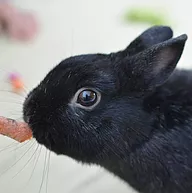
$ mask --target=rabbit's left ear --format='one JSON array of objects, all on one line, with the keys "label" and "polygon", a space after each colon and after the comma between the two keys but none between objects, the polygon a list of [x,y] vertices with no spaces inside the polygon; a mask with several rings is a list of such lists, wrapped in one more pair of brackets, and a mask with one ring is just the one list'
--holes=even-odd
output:
[{"label": "rabbit's left ear", "polygon": [[117,56],[121,57],[130,56],[134,55],[156,44],[163,42],[173,37],[173,32],[171,28],[167,26],[154,26],[152,27],[151,27],[146,30],[141,34],[133,41],[132,41],[126,49],[117,53]]},{"label": "rabbit's left ear", "polygon": [[187,35],[182,35],[180,36],[155,45],[131,57],[126,57],[119,62],[119,68],[121,72],[120,74],[122,81],[123,79],[122,85],[126,86],[130,90],[143,90],[152,89],[163,84],[167,80],[174,70],[181,56],[187,39]]}]

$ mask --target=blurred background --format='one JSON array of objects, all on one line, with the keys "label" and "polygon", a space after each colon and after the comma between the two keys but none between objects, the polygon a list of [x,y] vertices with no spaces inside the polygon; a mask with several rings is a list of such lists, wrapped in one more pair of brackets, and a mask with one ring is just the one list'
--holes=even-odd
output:
[{"label": "blurred background", "polygon": [[[8,116],[20,120],[22,117],[22,102],[26,93],[19,95],[11,92],[10,85],[6,78],[10,72],[18,72],[22,75],[27,91],[34,87],[46,74],[51,69],[62,60],[71,55],[99,52],[110,52],[122,49],[128,45],[133,39],[147,28],[154,24],[162,24],[169,25],[173,28],[175,36],[185,32],[189,38],[182,59],[180,60],[179,67],[186,68],[190,68],[192,64],[190,53],[192,49],[191,37],[192,31],[190,0],[175,1],[171,0],[74,0],[10,0],[9,2],[16,7],[34,14],[38,23],[38,31],[36,37],[29,41],[19,41],[11,38],[1,33],[0,36],[0,115]],[[117,178],[100,168],[87,166],[83,166],[71,159],[63,156],[56,156],[47,152],[44,148],[39,146],[33,141],[27,142],[21,145],[7,138],[0,136],[0,193],[65,193],[94,193],[98,192],[105,193],[126,193],[134,191]]]}]

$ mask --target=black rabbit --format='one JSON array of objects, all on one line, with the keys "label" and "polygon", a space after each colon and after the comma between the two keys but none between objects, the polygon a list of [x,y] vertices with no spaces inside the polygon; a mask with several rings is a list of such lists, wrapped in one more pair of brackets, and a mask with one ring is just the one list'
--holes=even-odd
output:
[{"label": "black rabbit", "polygon": [[192,81],[192,72],[185,70],[174,70],[182,54],[188,35],[183,35],[172,39],[173,33],[169,27],[163,26],[155,26],[148,29],[133,41],[125,50],[108,54],[91,54],[72,57],[63,61],[52,70],[48,74],[36,88],[29,93],[23,106],[24,119],[32,129],[34,137],[38,142],[57,154],[67,155],[83,163],[100,165],[128,183],[139,192],[146,193],[192,193],[192,91],[191,87]]}]

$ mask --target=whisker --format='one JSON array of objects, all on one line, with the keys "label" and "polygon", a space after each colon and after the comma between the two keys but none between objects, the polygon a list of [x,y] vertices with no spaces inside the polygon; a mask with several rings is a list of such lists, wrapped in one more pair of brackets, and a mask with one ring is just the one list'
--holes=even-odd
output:
[{"label": "whisker", "polygon": [[3,92],[7,94],[11,94],[15,96],[16,94],[16,97],[22,97],[22,99],[25,99],[25,96],[23,95],[20,94],[22,93],[17,93],[9,90],[1,89],[0,88],[0,92]]},{"label": "whisker", "polygon": [[11,151],[16,151],[20,149],[28,144],[29,144],[33,141],[31,140],[30,140],[26,142],[21,145],[18,146],[20,147],[17,147],[13,150]]},{"label": "whisker", "polygon": [[[22,117],[16,118],[13,119],[16,121],[23,121],[23,115]],[[9,116],[11,116],[11,117],[15,115],[16,116],[18,115],[13,113],[11,114],[10,112]]]},{"label": "whisker", "polygon": [[[17,142],[13,142],[13,143],[9,145],[4,148],[1,149],[0,152],[1,153],[9,149],[13,148],[19,144]],[[15,148],[16,149],[10,150],[12,151],[10,152],[15,151],[27,145],[30,141],[29,141],[25,143],[20,146]]]},{"label": "whisker", "polygon": [[22,113],[22,109],[18,110],[20,109],[14,109],[14,111],[12,110],[13,111],[8,111],[8,113],[16,115],[21,115]]},{"label": "whisker", "polygon": [[48,185],[49,175],[50,163],[51,155],[51,151],[49,150],[48,160],[47,171],[46,185],[46,193],[48,193]]},{"label": "whisker", "polygon": [[[19,115],[15,113],[9,113],[9,115],[10,117],[17,116]],[[20,117],[18,118],[14,118],[14,120],[19,121],[17,120],[22,120],[23,118],[24,117]]]},{"label": "whisker", "polygon": [[21,117],[16,119],[14,120],[16,121],[23,121],[23,117]]},{"label": "whisker", "polygon": [[[22,107],[23,103],[8,101],[0,101],[0,103],[7,103],[12,104],[21,105]],[[0,98],[0,100],[1,100],[1,99]]]},{"label": "whisker", "polygon": [[28,95],[29,91],[26,87],[25,85],[23,88],[23,89],[26,95]]},{"label": "whisker", "polygon": [[14,142],[9,145],[1,149],[0,148],[0,153],[15,146],[15,145],[18,143]]},{"label": "whisker", "polygon": [[[28,94],[28,89],[27,91],[25,84],[22,89],[23,90],[18,93],[17,94],[24,97],[25,96]],[[12,84],[11,81],[5,80],[2,81],[5,83],[11,85]],[[14,94],[14,91],[13,92]],[[23,94],[22,95],[22,93],[23,93]]]},{"label": "whisker", "polygon": [[12,178],[13,179],[22,172],[29,163],[37,151],[39,147],[39,143],[37,146],[37,147],[33,153],[32,156],[31,155],[27,162],[19,172],[15,174]]},{"label": "whisker", "polygon": [[46,171],[47,157],[47,151],[49,150],[46,150],[45,159],[44,164],[45,162],[44,166],[42,178],[40,187],[39,192],[40,193],[42,189],[44,181]]},{"label": "whisker", "polygon": [[36,143],[34,142],[24,154],[13,164],[8,168],[5,170],[0,174],[0,178],[4,175],[2,174],[6,174],[5,173],[16,165],[28,152],[34,145]]},{"label": "whisker", "polygon": [[37,159],[36,158],[35,162],[32,172],[28,181],[26,185],[28,185],[29,181],[30,182],[35,171],[35,169],[39,160],[42,149],[42,145],[41,147],[38,154]]},{"label": "whisker", "polygon": [[25,100],[24,96],[23,98],[19,98],[21,97],[17,95],[11,95],[11,93],[9,94],[10,93],[5,93],[1,92],[1,91],[0,89],[1,96],[0,94],[0,99],[3,99],[1,100],[6,99],[8,100],[6,101],[11,101],[16,102],[14,101],[18,102],[23,103],[24,99]]}]

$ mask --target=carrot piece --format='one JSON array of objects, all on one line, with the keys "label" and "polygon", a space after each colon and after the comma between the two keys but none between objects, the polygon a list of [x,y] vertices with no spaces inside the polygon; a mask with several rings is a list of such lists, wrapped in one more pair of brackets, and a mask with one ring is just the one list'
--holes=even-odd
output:
[{"label": "carrot piece", "polygon": [[22,122],[18,122],[12,119],[10,119],[3,117],[0,116],[0,134],[4,135],[13,139],[21,143],[32,138],[32,132],[28,125],[26,123]]}]

